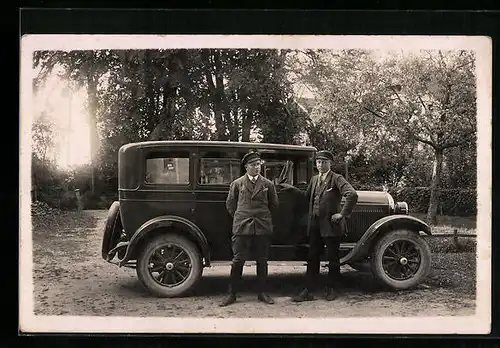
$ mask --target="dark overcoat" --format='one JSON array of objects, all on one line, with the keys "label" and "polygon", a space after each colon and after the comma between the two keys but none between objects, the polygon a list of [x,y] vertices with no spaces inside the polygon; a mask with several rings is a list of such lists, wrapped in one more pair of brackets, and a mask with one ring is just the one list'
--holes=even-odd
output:
[{"label": "dark overcoat", "polygon": [[227,211],[233,218],[233,226],[232,231],[233,235],[271,235],[273,232],[273,224],[272,217],[277,211],[279,203],[278,197],[274,183],[259,174],[253,190],[251,181],[246,174],[231,183],[226,202]]},{"label": "dark overcoat", "polygon": [[[348,233],[346,219],[351,213],[358,200],[358,196],[356,191],[347,181],[342,175],[330,171],[319,189],[320,198],[319,203],[319,221],[320,233],[322,237],[341,236]],[[309,206],[307,234],[309,234],[311,223],[313,216],[314,193],[317,185],[319,185],[319,174],[312,177],[306,191],[306,196],[309,202]],[[331,218],[335,213],[341,213],[345,217],[336,223],[331,223]],[[341,210],[341,198],[345,196],[345,203]]]}]

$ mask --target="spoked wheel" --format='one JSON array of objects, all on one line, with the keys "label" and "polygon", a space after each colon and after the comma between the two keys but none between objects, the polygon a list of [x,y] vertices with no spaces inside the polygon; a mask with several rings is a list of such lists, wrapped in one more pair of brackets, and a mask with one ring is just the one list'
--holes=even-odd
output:
[{"label": "spoked wheel", "polygon": [[391,231],[380,239],[375,246],[371,260],[372,271],[375,277],[387,285],[395,289],[405,289],[413,287],[420,283],[427,275],[430,269],[431,261],[431,254],[429,246],[421,236],[414,232],[405,230],[399,230],[395,231]]},{"label": "spoked wheel", "polygon": [[171,297],[180,296],[192,289],[201,276],[202,270],[202,262],[198,250],[194,244],[186,238],[175,235],[163,235],[156,238],[149,242],[144,250],[138,259],[137,270],[138,277],[147,289],[156,296],[163,297]]},{"label": "spoked wheel", "polygon": [[156,249],[149,259],[148,268],[149,273],[158,284],[169,287],[174,287],[179,285],[187,279],[191,271],[192,266],[189,257],[185,251],[177,246],[170,243],[157,249]]},{"label": "spoked wheel", "polygon": [[402,281],[410,279],[415,276],[422,262],[421,258],[421,254],[417,247],[411,242],[404,240],[397,240],[387,247],[382,257],[383,268],[386,274],[393,279],[398,281]]}]

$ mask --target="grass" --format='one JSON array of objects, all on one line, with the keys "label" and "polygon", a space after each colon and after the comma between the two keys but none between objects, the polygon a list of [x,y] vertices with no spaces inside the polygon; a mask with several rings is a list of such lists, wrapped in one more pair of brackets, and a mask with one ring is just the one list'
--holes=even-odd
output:
[{"label": "grass", "polygon": [[56,233],[63,231],[71,231],[95,226],[97,219],[93,216],[84,211],[79,212],[77,211],[63,211],[56,214],[51,214],[44,216],[32,216],[32,229],[33,237],[45,238],[46,235]]},{"label": "grass", "polygon": [[[449,253],[472,252],[476,252],[476,238],[468,237],[458,237],[458,244],[454,243],[452,234],[456,228],[459,234],[476,235],[476,216],[467,217],[447,216],[437,215],[437,224],[431,226],[431,231],[433,235],[445,234],[449,234],[451,237],[444,236],[428,237],[424,236],[430,247],[433,253]],[[425,221],[426,217],[426,214],[413,213],[411,215]]]},{"label": "grass", "polygon": [[[430,227],[433,234],[452,234],[455,229],[457,229],[459,234],[476,234],[476,216],[464,217],[455,216],[451,216],[437,215],[437,224]],[[411,215],[424,221],[426,220],[426,214],[418,213],[413,213]]]},{"label": "grass", "polygon": [[[457,216],[437,215],[437,226],[450,226],[458,228],[472,229],[476,229],[476,216],[471,216],[465,217]],[[422,220],[426,220],[426,213],[411,213],[411,215]]]}]

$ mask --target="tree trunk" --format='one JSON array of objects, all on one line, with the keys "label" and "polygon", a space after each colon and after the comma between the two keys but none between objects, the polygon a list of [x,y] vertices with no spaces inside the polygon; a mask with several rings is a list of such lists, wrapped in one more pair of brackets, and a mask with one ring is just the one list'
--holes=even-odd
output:
[{"label": "tree trunk", "polygon": [[151,52],[146,49],[145,56],[143,72],[144,76],[144,81],[146,92],[146,119],[153,119],[156,124],[157,122],[157,115],[155,107],[155,101],[154,80]]},{"label": "tree trunk", "polygon": [[242,135],[242,141],[244,142],[248,142],[250,139],[250,134],[252,121],[251,114],[247,113],[246,112],[243,116]]},{"label": "tree trunk", "polygon": [[99,145],[99,140],[97,126],[97,78],[94,72],[91,68],[88,75],[88,87],[89,117],[90,139],[91,172],[91,192],[94,193],[95,192],[96,174],[97,158]]},{"label": "tree trunk", "polygon": [[231,112],[233,116],[231,121],[232,123],[232,130],[231,130],[229,139],[236,142],[239,141],[240,133],[240,125],[243,113],[242,112],[238,106],[234,106],[236,107],[233,107]]},{"label": "tree trunk", "polygon": [[[214,59],[215,67],[215,88],[217,99],[219,103],[219,106],[222,112],[222,118],[224,125],[224,129],[229,131],[229,138],[231,137],[231,133],[233,133],[233,127],[231,117],[231,113],[227,99],[223,78],[222,68],[222,64],[220,58],[220,51],[215,50],[213,55]],[[222,135],[219,140],[227,140],[228,138],[225,131]]]},{"label": "tree trunk", "polygon": [[437,212],[439,204],[440,185],[440,181],[442,172],[443,162],[443,149],[435,149],[435,158],[431,185],[430,190],[430,201],[428,210],[427,215],[427,222],[433,225],[437,224]]},{"label": "tree trunk", "polygon": [[212,101],[214,115],[215,119],[216,133],[216,140],[223,140],[225,137],[225,129],[223,120],[221,99],[220,98],[220,94],[216,87],[214,83],[212,74],[211,69],[212,64],[209,58],[210,50],[201,50],[201,55],[204,66],[205,77],[207,81],[208,87]]}]

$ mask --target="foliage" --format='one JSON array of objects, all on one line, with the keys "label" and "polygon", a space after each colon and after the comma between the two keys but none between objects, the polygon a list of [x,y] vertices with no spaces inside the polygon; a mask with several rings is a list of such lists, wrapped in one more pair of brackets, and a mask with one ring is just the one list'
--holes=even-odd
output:
[{"label": "foliage", "polygon": [[[382,60],[377,52],[355,49],[335,51],[327,50],[214,49],[159,49],[153,50],[41,51],[35,53],[34,62],[40,73],[34,84],[38,88],[52,72],[86,88],[92,137],[92,163],[64,176],[47,158],[46,154],[54,147],[53,136],[57,131],[45,115],[39,115],[34,126],[34,184],[40,197],[54,206],[72,206],[74,188],[79,188],[86,208],[106,207],[116,198],[118,149],[124,144],[137,141],[171,139],[258,141],[299,144],[304,143],[332,151],[336,155],[334,170],[345,174],[356,189],[389,187],[393,190],[408,190],[412,187],[430,187],[429,193],[419,193],[415,199],[408,193],[406,200],[414,199],[419,211],[424,209],[454,213],[469,213],[476,210],[471,194],[464,193],[454,201],[452,192],[440,189],[474,188],[476,184],[476,153],[474,57],[470,51],[423,51],[416,54],[386,54]],[[315,97],[305,110],[297,101],[294,83],[305,84]]]},{"label": "foliage", "polygon": [[56,131],[54,123],[49,117],[46,113],[42,113],[33,123],[32,128],[33,154],[34,152],[39,160],[46,163],[49,159],[49,152],[53,149],[55,144],[54,140],[54,136]]},{"label": "foliage", "polygon": [[[382,163],[390,163],[389,177],[382,164],[377,180],[395,184],[409,180],[404,176],[413,173],[406,168],[413,162],[413,154],[418,144],[432,152],[434,164],[430,172],[432,176],[426,186],[430,187],[430,203],[428,209],[428,219],[434,222],[439,204],[439,191],[443,174],[443,167],[446,161],[445,152],[458,147],[475,145],[476,122],[475,85],[475,58],[472,52],[460,50],[452,51],[427,51],[405,55],[393,54],[384,59],[377,59],[374,52],[359,50],[346,50],[338,52],[305,52],[312,58],[305,74],[307,82],[314,86],[314,91],[319,102],[314,111],[314,117],[337,138],[345,138],[345,145],[353,155],[362,154],[366,163],[371,157]],[[449,180],[457,180],[456,176],[450,175]]]},{"label": "foliage", "polygon": [[32,158],[32,195],[33,200],[37,200],[46,203],[52,207],[62,209],[77,209],[77,203],[75,195],[71,190],[71,179],[69,174],[60,170],[52,163],[38,159],[35,155]]},{"label": "foliage", "polygon": [[[440,189],[440,203],[438,209],[439,215],[466,216],[476,215],[477,211],[477,197],[476,190],[468,189]],[[415,188],[406,188],[395,191],[388,190],[396,201],[404,201],[408,203],[411,212],[423,213],[427,211],[428,209],[430,197],[430,189],[426,187],[419,187]]]}]

